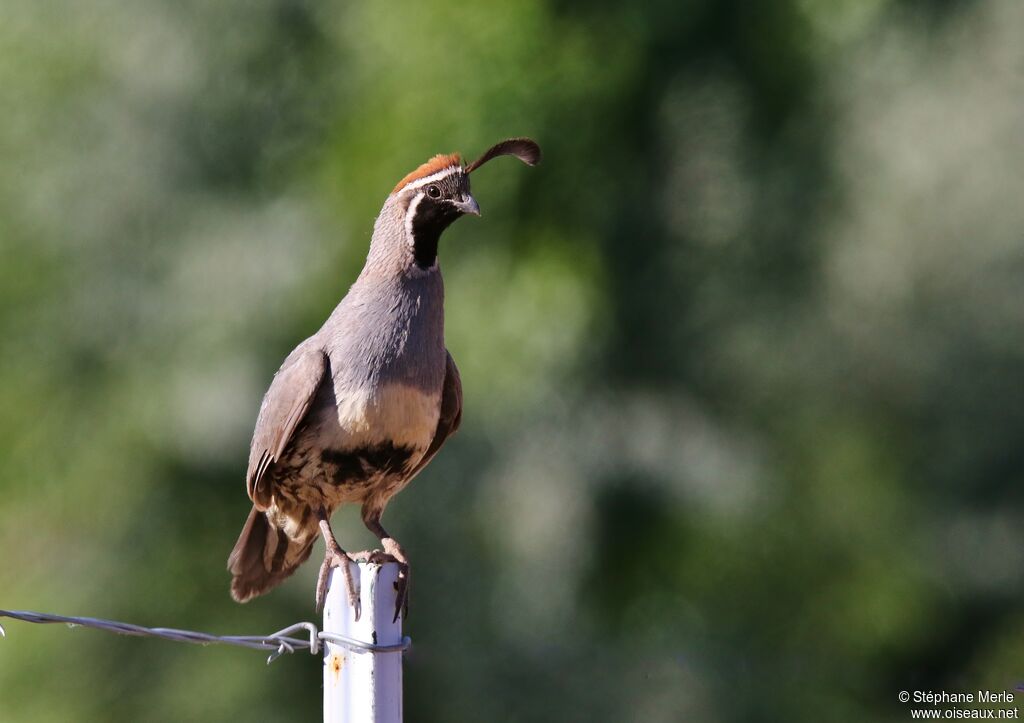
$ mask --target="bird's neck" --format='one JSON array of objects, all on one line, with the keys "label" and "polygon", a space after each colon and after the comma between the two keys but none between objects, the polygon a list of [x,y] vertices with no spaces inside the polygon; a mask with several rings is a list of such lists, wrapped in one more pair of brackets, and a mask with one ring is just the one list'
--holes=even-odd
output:
[{"label": "bird's neck", "polygon": [[369,270],[388,270],[394,273],[413,274],[438,270],[438,248],[441,235],[460,215],[450,203],[439,203],[418,193],[411,199],[395,196],[389,197],[376,220],[366,265]]},{"label": "bird's neck", "polygon": [[449,203],[441,203],[427,197],[421,197],[411,203],[406,212],[405,225],[407,242],[412,248],[414,262],[420,269],[428,269],[436,266],[439,240],[443,231],[458,218],[459,212]]},{"label": "bird's neck", "polygon": [[340,365],[339,373],[356,375],[349,383],[359,385],[371,380],[375,383],[391,381],[429,389],[439,388],[444,366],[444,288],[440,271],[436,270],[400,275],[393,274],[379,275],[365,270],[336,310],[338,343],[361,359],[358,365]]},{"label": "bird's neck", "polygon": [[411,240],[414,260],[417,267],[424,270],[438,269],[437,250],[442,229],[434,227],[426,227],[419,229],[414,229],[414,234]]}]

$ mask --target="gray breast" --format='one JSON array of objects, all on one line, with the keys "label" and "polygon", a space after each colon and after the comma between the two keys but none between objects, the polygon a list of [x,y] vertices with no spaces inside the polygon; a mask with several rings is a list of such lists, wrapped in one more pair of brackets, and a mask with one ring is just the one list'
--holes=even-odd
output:
[{"label": "gray breast", "polygon": [[391,384],[413,387],[429,394],[438,393],[443,383],[446,358],[444,343],[443,283],[439,270],[430,272],[379,279],[361,277],[319,332],[324,338],[337,391],[368,388],[372,390]]}]

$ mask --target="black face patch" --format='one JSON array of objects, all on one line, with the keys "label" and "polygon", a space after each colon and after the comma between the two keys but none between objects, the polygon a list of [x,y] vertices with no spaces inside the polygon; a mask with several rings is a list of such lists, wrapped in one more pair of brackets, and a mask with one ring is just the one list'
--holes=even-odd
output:
[{"label": "black face patch", "polygon": [[330,482],[336,486],[358,486],[379,475],[403,474],[408,471],[414,451],[413,448],[397,445],[391,442],[385,442],[380,444],[348,450],[340,450],[328,449],[321,452],[321,460],[329,475]]},{"label": "black face patch", "polygon": [[417,192],[423,194],[415,210],[412,223],[415,262],[422,268],[428,268],[433,265],[436,259],[440,234],[463,213],[453,205],[452,200],[460,200],[470,194],[469,177],[460,172],[455,172],[435,182],[419,188]]},{"label": "black face patch", "polygon": [[414,246],[414,255],[417,265],[423,268],[428,268],[433,265],[436,259],[440,235],[445,229],[462,214],[448,201],[437,201],[425,196],[420,202],[416,210],[412,223]]}]

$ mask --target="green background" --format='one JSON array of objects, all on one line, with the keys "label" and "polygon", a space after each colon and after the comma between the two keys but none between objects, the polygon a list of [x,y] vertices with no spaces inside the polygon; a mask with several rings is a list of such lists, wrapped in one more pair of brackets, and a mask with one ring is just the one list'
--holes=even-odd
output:
[{"label": "green background", "polygon": [[[406,668],[407,721],[907,721],[899,690],[1003,690],[1024,681],[1024,5],[1016,0],[934,3],[888,0],[678,0],[658,2],[209,2],[4,0],[0,19],[0,606],[229,633],[257,635],[313,616],[314,563],[270,595],[241,607],[229,600],[225,560],[248,511],[244,480],[249,438],[263,391],[286,352],[317,328],[360,270],[375,214],[396,181],[432,154],[459,150],[470,157],[507,135],[535,136],[546,156],[535,170],[504,158],[473,175],[484,218],[461,220],[442,239],[449,346],[462,371],[466,401],[462,431],[389,509],[384,521],[410,554],[415,571]],[[298,654],[265,667],[260,652],[188,646],[11,622],[0,646],[0,721],[318,720],[320,661]],[[352,509],[334,517],[340,541],[351,550],[373,545]]]}]

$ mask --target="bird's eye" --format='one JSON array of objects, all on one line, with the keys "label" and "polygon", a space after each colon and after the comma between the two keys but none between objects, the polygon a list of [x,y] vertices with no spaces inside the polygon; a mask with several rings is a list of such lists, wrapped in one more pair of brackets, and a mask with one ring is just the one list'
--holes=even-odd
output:
[{"label": "bird's eye", "polygon": [[430,198],[435,199],[440,198],[441,192],[437,185],[430,185],[427,189],[427,194]]}]

